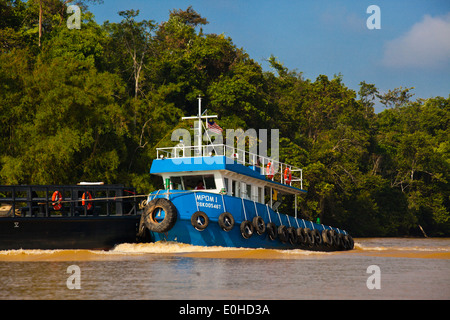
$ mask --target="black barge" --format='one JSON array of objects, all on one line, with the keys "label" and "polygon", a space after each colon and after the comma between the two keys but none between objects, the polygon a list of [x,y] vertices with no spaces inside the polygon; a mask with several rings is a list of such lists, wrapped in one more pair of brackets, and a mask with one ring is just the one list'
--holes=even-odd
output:
[{"label": "black barge", "polygon": [[137,234],[140,218],[139,201],[143,199],[138,197],[134,188],[126,188],[121,185],[80,184],[78,185],[25,185],[4,185],[0,186],[0,250],[27,249],[95,249],[108,250],[121,243],[132,243],[137,241]]}]

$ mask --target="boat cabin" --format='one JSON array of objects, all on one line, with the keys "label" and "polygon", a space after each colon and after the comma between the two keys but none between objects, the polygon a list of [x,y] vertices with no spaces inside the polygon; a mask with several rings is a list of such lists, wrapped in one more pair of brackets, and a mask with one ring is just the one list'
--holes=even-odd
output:
[{"label": "boat cabin", "polygon": [[302,169],[273,159],[250,152],[225,144],[216,144],[211,141],[207,124],[203,123],[203,119],[215,117],[202,115],[201,108],[201,102],[199,98],[199,115],[194,117],[186,117],[182,119],[197,119],[196,136],[203,137],[203,129],[209,143],[203,144],[202,139],[194,139],[197,143],[193,146],[187,145],[181,140],[175,147],[157,148],[157,158],[153,160],[150,173],[161,176],[166,190],[193,191],[198,190],[237,197],[264,204],[270,196],[269,204],[275,211],[279,193],[297,195],[306,192],[303,188],[302,179]]}]

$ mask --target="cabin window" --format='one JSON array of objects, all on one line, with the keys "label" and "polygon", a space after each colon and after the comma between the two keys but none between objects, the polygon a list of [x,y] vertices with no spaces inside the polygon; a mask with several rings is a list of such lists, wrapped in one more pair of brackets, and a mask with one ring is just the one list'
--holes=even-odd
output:
[{"label": "cabin window", "polygon": [[228,178],[224,178],[224,186],[227,194],[229,194],[229,188],[228,183],[229,179]]},{"label": "cabin window", "polygon": [[252,197],[252,186],[250,184],[246,184],[246,193],[247,199],[250,199],[251,201]]},{"label": "cabin window", "polygon": [[204,175],[203,178],[205,185],[206,189],[216,189],[216,183],[215,185],[214,175]]},{"label": "cabin window", "polygon": [[184,190],[182,177],[177,176],[175,177],[171,177],[172,188],[176,190]]},{"label": "cabin window", "polygon": [[263,198],[263,189],[260,187],[258,187],[258,197],[257,201],[260,203],[264,203]]},{"label": "cabin window", "polygon": [[240,181],[237,181],[233,180],[232,183],[232,195],[236,197],[240,197],[240,183],[241,185]]},{"label": "cabin window", "polygon": [[184,187],[184,189],[178,189],[181,190],[195,190],[212,189],[216,189],[216,183],[215,185],[214,175],[196,175],[192,176],[176,177],[171,177],[171,180],[173,184],[173,188],[178,190],[176,182],[179,178],[182,182],[182,187]]}]

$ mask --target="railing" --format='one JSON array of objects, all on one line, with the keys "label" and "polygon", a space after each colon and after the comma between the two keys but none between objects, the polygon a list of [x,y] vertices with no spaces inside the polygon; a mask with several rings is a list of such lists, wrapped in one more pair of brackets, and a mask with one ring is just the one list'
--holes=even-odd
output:
[{"label": "railing", "polygon": [[[260,168],[262,174],[266,176],[267,179],[284,184],[291,185],[295,182],[300,182],[300,188],[303,189],[302,179],[303,179],[302,169],[258,154],[235,148],[231,146],[223,144],[213,144],[200,146],[185,146],[181,143],[176,146],[172,147],[157,148],[157,159],[170,158],[186,158],[208,156],[225,156],[235,162],[246,166],[250,166],[256,168]],[[284,177],[287,172],[286,178]],[[291,177],[289,182],[290,175]]]},{"label": "railing", "polygon": [[138,214],[137,196],[134,188],[125,188],[120,185],[63,185],[56,186],[42,185],[38,186],[12,185],[0,185],[0,217],[27,217],[34,216],[39,217],[62,216],[81,216],[86,215],[104,216],[133,215]]}]

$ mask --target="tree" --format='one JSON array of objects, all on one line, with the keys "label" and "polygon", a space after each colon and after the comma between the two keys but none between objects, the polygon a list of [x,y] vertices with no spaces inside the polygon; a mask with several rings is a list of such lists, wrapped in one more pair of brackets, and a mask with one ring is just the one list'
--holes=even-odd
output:
[{"label": "tree", "polygon": [[360,98],[360,102],[366,109],[366,117],[368,117],[368,115],[374,114],[374,107],[375,103],[373,102],[379,94],[378,90],[375,86],[374,84],[368,84],[364,81],[363,81],[361,82],[360,83],[360,89],[358,93],[358,94]]},{"label": "tree", "polygon": [[[272,70],[266,71],[241,48],[237,48],[231,38],[215,34],[204,34],[201,28],[208,21],[191,7],[170,11],[168,20],[157,24],[151,20],[138,20],[138,10],[121,11],[122,22],[98,25],[85,7],[82,12],[83,24],[80,30],[69,30],[64,23],[68,1],[46,0],[19,1],[0,0],[1,19],[0,26],[0,183],[46,184],[76,183],[84,179],[132,185],[141,193],[162,187],[160,179],[149,176],[148,170],[156,154],[155,149],[170,142],[171,132],[177,127],[190,128],[179,118],[197,113],[197,95],[202,95],[209,112],[218,114],[222,128],[276,128],[280,130],[280,160],[303,168],[303,187],[309,191],[299,202],[300,216],[344,228],[355,236],[396,236],[420,234],[419,224],[429,235],[450,235],[450,96],[412,100],[412,88],[396,88],[381,94],[375,85],[361,81],[358,93],[346,87],[341,74],[330,78],[321,74],[314,80],[304,79],[301,72],[290,70],[273,55],[268,60]],[[280,208],[283,212],[293,214],[294,200],[287,198]],[[373,113],[376,101],[387,107],[382,113]],[[39,46],[39,24],[42,28]]]},{"label": "tree", "polygon": [[117,49],[114,51],[115,55],[122,52],[127,56],[112,60],[122,66],[120,71],[127,75],[131,68],[133,94],[134,96],[133,106],[134,114],[134,131],[136,128],[137,122],[138,103],[138,95],[142,94],[140,84],[142,81],[142,74],[145,62],[145,59],[151,50],[152,37],[152,33],[155,27],[154,22],[148,20],[136,21],[135,19],[139,14],[139,10],[127,10],[118,12],[123,19],[120,23],[113,23],[105,22],[105,28],[110,31],[111,39],[110,45]]},{"label": "tree", "polygon": [[175,17],[179,17],[182,23],[192,27],[195,27],[199,25],[205,25],[209,23],[206,18],[204,18],[193,9],[190,5],[186,10],[176,9],[170,11],[169,19]]},{"label": "tree", "polygon": [[449,155],[447,146],[450,137],[449,126],[450,122],[449,107],[449,100],[438,97],[412,103],[393,109],[388,109],[379,114],[377,121],[379,129],[378,143],[384,151],[382,165],[382,174],[390,180],[390,184],[393,189],[399,189],[408,200],[408,208],[404,214],[414,217],[416,228],[419,223],[429,233],[446,233],[449,227],[450,210],[448,198],[450,194],[449,189]]},{"label": "tree", "polygon": [[[42,27],[43,29],[44,20],[43,16],[44,12],[49,12],[52,16],[59,15],[59,26],[63,20],[65,13],[66,6],[75,1],[73,0],[34,0],[38,2],[39,10],[38,33],[38,46],[41,47],[41,40],[43,32]],[[104,0],[84,0],[87,2],[98,3],[102,3]],[[77,4],[81,5],[82,1],[78,0]],[[86,8],[88,6],[83,6]]]},{"label": "tree", "polygon": [[[56,58],[49,64],[37,63],[32,79],[30,79],[20,106],[28,110],[30,121],[25,121],[17,124],[13,131],[14,137],[15,152],[2,157],[2,167],[0,174],[4,183],[54,184],[65,183],[77,183],[76,179],[100,179],[106,182],[113,182],[120,163],[120,153],[125,151],[119,137],[127,132],[124,126],[124,116],[112,97],[120,92],[121,85],[118,77],[106,73],[100,74],[87,61],[77,61],[72,58],[64,59]],[[80,68],[86,70],[80,73]]]},{"label": "tree", "polygon": [[[396,88],[392,90],[388,90],[388,92],[383,94],[375,94],[376,97],[379,98],[380,102],[388,108],[392,107],[397,108],[403,106],[409,102],[411,97],[415,94],[410,93],[410,91],[415,88],[413,87],[409,88],[405,88],[399,87],[401,88]],[[367,85],[364,86],[367,88]],[[374,90],[372,93],[373,96]],[[368,89],[373,90],[373,87],[372,89]]]}]

